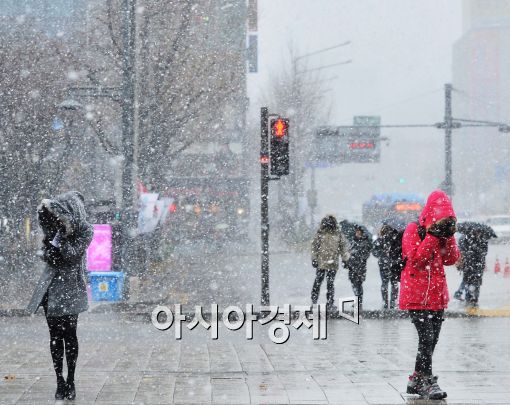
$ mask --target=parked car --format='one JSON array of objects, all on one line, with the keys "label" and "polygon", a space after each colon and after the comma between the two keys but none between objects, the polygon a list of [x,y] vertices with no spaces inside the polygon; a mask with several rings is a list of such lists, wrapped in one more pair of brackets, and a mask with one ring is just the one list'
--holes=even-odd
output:
[{"label": "parked car", "polygon": [[494,240],[500,242],[506,240],[510,240],[510,215],[495,215],[487,217],[485,223],[488,225],[494,230],[498,238],[498,239]]}]

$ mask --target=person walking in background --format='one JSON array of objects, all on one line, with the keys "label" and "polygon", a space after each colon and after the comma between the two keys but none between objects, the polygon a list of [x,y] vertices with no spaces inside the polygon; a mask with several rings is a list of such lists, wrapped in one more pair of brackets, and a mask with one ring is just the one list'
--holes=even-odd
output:
[{"label": "person walking in background", "polygon": [[480,229],[475,229],[470,232],[463,233],[459,241],[459,246],[461,254],[461,267],[463,274],[462,282],[464,285],[466,304],[473,307],[478,307],[478,303],[483,276],[486,265],[486,257],[488,253],[488,242],[490,238],[485,236],[486,234]]},{"label": "person walking in background", "polygon": [[312,303],[316,304],[318,300],[321,285],[325,276],[327,279],[327,307],[329,311],[334,311],[334,282],[337,271],[339,267],[339,260],[341,256],[343,262],[347,262],[349,256],[346,239],[340,230],[336,218],[332,215],[327,215],[322,219],[312,243],[312,265],[316,270],[316,275],[311,294]]},{"label": "person walking in background", "polygon": [[[85,253],[92,239],[93,233],[93,228],[86,220],[83,196],[77,192],[73,191],[58,196],[53,199],[44,199],[38,209],[38,217],[40,226],[43,232],[42,258],[47,263],[37,284],[28,308],[31,313],[35,313],[39,307],[43,307],[49,329],[50,339],[50,350],[57,379],[57,387],[54,399],[61,400],[66,398],[71,400],[75,399],[76,395],[74,376],[78,355],[78,343],[77,332],[78,314],[88,309],[88,300],[84,278],[85,262]],[[63,366],[64,352],[66,357],[67,369],[67,381],[63,376]]]},{"label": "person walking in background", "polygon": [[[453,296],[456,299],[460,301],[464,301],[465,299],[466,298],[462,296],[466,293],[466,284],[464,279],[462,254],[461,252],[461,256],[456,264],[457,269],[461,274],[462,272],[462,279],[460,284],[458,288],[455,292]],[[459,248],[460,250],[460,245]]]},{"label": "person walking in background", "polygon": [[416,394],[429,399],[443,399],[448,395],[437,385],[437,377],[432,374],[432,359],[442,326],[444,311],[447,307],[449,298],[444,266],[455,265],[460,255],[454,235],[456,231],[456,216],[450,200],[443,191],[437,190],[431,193],[417,223],[413,222],[407,225],[403,238],[402,247],[403,257],[406,263],[401,276],[401,287],[399,299],[399,305],[401,310],[408,310],[412,321],[417,331],[419,341],[414,373],[408,378],[407,393]]},{"label": "person walking in background", "polygon": [[348,276],[351,283],[354,295],[358,297],[358,302],[361,309],[363,301],[363,283],[366,279],[367,263],[369,257],[372,249],[372,236],[365,227],[353,223],[354,227],[354,232],[352,236],[349,240],[350,249],[349,250],[350,257],[345,264],[346,269],[348,269]]},{"label": "person walking in background", "polygon": [[[404,266],[402,255],[402,240],[403,232],[385,223],[381,228],[379,232],[379,236],[374,243],[372,254],[377,258],[382,282],[381,287],[381,292],[383,303],[383,309],[394,309],[399,293],[399,284],[401,272]],[[390,296],[388,303],[389,285],[391,286]]]},{"label": "person walking in background", "polygon": [[458,289],[454,294],[454,298],[463,301],[462,295],[465,293],[466,304],[477,308],[484,271],[486,267],[486,258],[488,251],[488,243],[490,239],[498,237],[492,228],[486,224],[468,221],[458,224],[457,231],[462,235],[459,240],[459,248],[461,253],[461,257],[457,263],[458,270],[463,272],[463,276],[462,281]]}]

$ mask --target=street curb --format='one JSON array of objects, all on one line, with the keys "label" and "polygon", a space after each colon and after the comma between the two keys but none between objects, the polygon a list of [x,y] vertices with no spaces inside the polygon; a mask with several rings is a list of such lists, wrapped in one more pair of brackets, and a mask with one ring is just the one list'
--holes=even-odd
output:
[{"label": "street curb", "polygon": [[[150,316],[154,308],[159,305],[167,306],[172,310],[172,305],[159,302],[131,303],[120,302],[116,303],[95,304],[95,306],[88,311],[92,313],[123,313],[137,315],[145,315]],[[409,311],[395,310],[365,310],[360,312],[361,319],[398,319],[409,318]],[[455,311],[445,311],[444,316],[447,318],[476,318],[486,316],[482,313],[471,313]],[[328,314],[328,319],[346,319],[337,313],[335,314]],[[194,317],[194,311],[189,311],[183,310],[183,315]],[[299,312],[294,312],[292,317],[297,319]],[[206,317],[210,317],[210,313],[206,312],[201,313]],[[255,310],[253,314],[259,314]],[[221,318],[221,310],[219,314]]]}]

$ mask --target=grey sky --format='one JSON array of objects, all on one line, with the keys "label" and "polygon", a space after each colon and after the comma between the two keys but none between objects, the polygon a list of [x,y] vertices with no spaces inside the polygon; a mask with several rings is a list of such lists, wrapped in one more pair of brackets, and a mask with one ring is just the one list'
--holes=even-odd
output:
[{"label": "grey sky", "polygon": [[[266,85],[268,77],[283,63],[289,63],[288,50],[291,43],[302,54],[350,40],[352,45],[309,58],[308,67],[314,67],[351,59],[353,63],[324,71],[324,77],[339,76],[337,80],[331,83],[332,91],[327,93],[334,106],[329,124],[350,124],[354,115],[382,115],[382,123],[434,123],[442,120],[444,113],[443,85],[452,78],[451,65],[452,46],[462,33],[462,1],[374,0],[345,1],[341,0],[259,0],[259,73],[248,78],[252,112],[251,119],[257,122],[258,104],[257,100],[258,90]],[[375,192],[416,192],[427,195],[444,178],[443,133],[436,129],[387,129],[382,133],[391,139],[390,145],[383,147],[381,164],[351,164],[317,171],[320,212],[360,213],[362,202]]]},{"label": "grey sky", "polygon": [[[451,79],[451,56],[452,44],[461,35],[461,1],[407,0],[361,0],[353,1],[331,0],[259,0],[259,35],[260,47],[259,60],[260,72],[256,80],[261,84],[286,59],[290,42],[302,54],[350,40],[352,45],[309,58],[308,63],[310,67],[324,65],[352,58],[353,64],[328,69],[326,75],[340,77],[330,85],[334,90],[332,100],[335,106],[332,118],[335,122],[350,122],[352,115],[380,112],[386,122],[398,120],[403,113],[414,122],[424,119],[435,119],[438,112],[442,113],[441,93],[427,105],[426,111],[417,111],[404,105],[389,107],[396,102],[437,89]],[[440,101],[439,109],[431,107],[434,101]]]}]

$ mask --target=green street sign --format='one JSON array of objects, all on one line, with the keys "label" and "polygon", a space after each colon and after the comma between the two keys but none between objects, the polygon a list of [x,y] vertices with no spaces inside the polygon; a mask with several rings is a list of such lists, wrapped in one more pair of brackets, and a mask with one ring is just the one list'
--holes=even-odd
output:
[{"label": "green street sign", "polygon": [[356,126],[379,126],[381,122],[381,117],[379,116],[354,116],[353,119],[353,125]]}]

